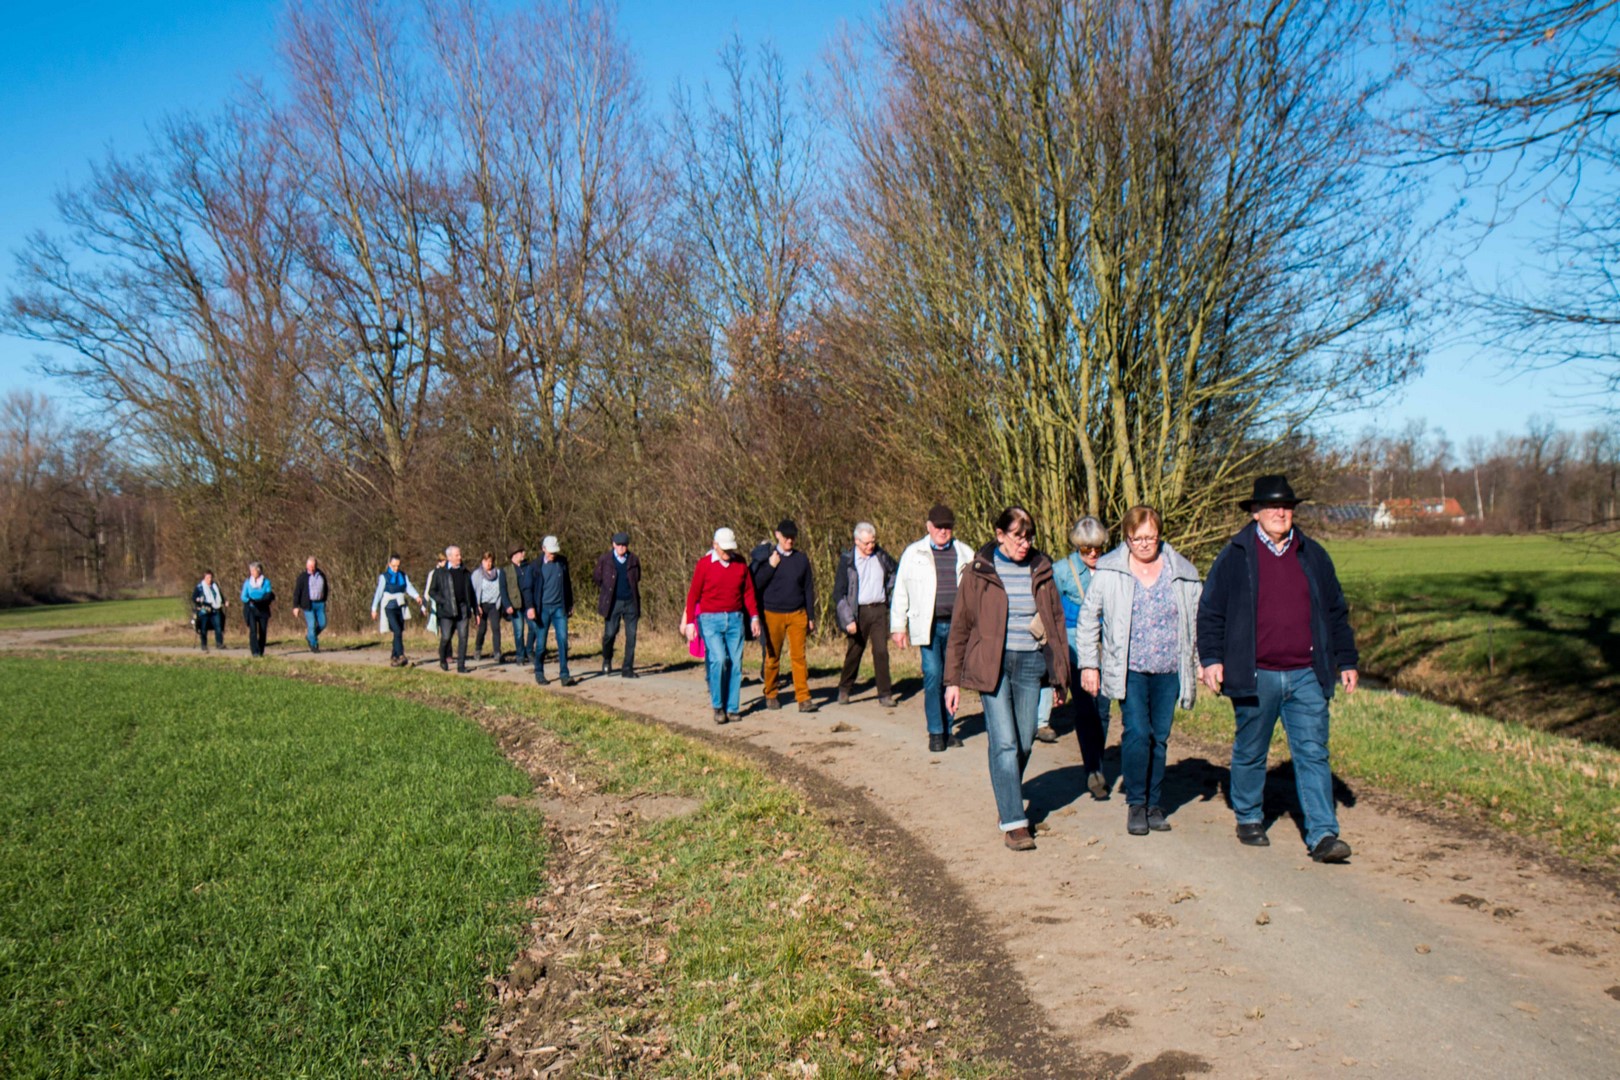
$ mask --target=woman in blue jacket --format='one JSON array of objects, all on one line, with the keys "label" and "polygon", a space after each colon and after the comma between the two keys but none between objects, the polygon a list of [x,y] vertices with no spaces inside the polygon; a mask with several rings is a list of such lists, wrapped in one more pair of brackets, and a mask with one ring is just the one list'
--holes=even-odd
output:
[{"label": "woman in blue jacket", "polygon": [[248,563],[248,577],[243,583],[240,598],[248,631],[250,652],[252,656],[263,657],[265,649],[267,632],[274,595],[270,580],[264,575],[261,563],[256,561]]}]

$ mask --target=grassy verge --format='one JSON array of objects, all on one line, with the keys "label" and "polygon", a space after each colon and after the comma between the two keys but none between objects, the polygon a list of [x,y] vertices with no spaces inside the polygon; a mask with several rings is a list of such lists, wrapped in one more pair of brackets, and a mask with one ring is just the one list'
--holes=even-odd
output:
[{"label": "grassy verge", "polygon": [[[336,678],[471,712],[498,710],[539,726],[562,740],[582,772],[600,791],[628,796],[650,793],[683,795],[701,802],[696,812],[647,826],[614,852],[636,886],[616,901],[643,913],[632,925],[606,929],[599,948],[584,951],[575,962],[597,972],[641,972],[627,983],[641,992],[605,991],[591,1003],[626,1037],[594,1052],[584,1071],[644,1070],[672,1076],[767,1075],[797,1060],[821,1077],[880,1075],[892,1067],[907,1075],[999,1076],[997,1065],[979,1060],[978,1038],[945,989],[946,976],[896,895],[864,855],[845,843],[790,789],[731,754],[616,714],[522,688],[448,681],[431,674],[346,669]],[[628,985],[623,977],[591,981],[608,988]]]},{"label": "grassy verge", "polygon": [[[1620,869],[1620,751],[1470,714],[1443,705],[1384,692],[1362,691],[1354,695],[1336,694],[1332,708],[1332,753],[1335,772],[1353,781],[1363,781],[1420,804],[1457,813],[1548,844],[1575,860]],[[1178,727],[1215,745],[1230,745],[1233,723],[1230,703],[1203,695],[1193,713],[1178,713]],[[1273,761],[1288,757],[1280,723],[1273,740]]]},{"label": "grassy verge", "polygon": [[1613,706],[1620,695],[1620,566],[1614,537],[1573,538],[1527,537],[1406,537],[1332,542],[1329,546],[1341,572],[1361,645],[1364,669],[1423,696],[1543,730],[1620,746],[1620,715]]},{"label": "grassy verge", "polygon": [[177,597],[151,598],[40,606],[0,610],[0,630],[44,630],[49,629],[118,627],[164,623],[171,623],[178,627],[184,627],[191,614],[189,603]]},{"label": "grassy verge", "polygon": [[481,734],[445,712],[351,691],[177,666],[0,659],[0,819],[7,823],[0,851],[0,1071],[7,1075],[338,1075],[364,1071],[446,1073],[463,1058],[466,1046],[451,1022],[479,1002],[483,976],[511,955],[521,902],[535,891],[540,858],[535,818],[496,809],[495,798],[530,787]]}]

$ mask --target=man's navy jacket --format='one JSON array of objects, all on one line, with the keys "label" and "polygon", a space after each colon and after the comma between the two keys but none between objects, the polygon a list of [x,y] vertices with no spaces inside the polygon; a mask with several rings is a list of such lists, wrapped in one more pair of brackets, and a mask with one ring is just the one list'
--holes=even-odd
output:
[{"label": "man's navy jacket", "polygon": [[[1218,554],[1205,580],[1197,620],[1198,654],[1202,665],[1224,664],[1222,693],[1229,697],[1254,697],[1257,693],[1256,640],[1258,559],[1274,555],[1263,551],[1256,524],[1252,522],[1238,532]],[[1359,658],[1349,621],[1347,605],[1332,561],[1324,549],[1295,526],[1293,540],[1309,586],[1312,667],[1327,697],[1331,697],[1340,671],[1358,668]]]}]

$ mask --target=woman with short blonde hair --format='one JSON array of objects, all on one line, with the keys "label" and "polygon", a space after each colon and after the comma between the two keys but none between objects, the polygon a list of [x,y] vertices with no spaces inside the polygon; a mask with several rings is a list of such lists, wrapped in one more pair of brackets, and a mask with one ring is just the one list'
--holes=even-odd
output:
[{"label": "woman with short blonde hair", "polygon": [[1162,517],[1152,506],[1133,506],[1122,519],[1123,544],[1099,560],[1079,621],[1081,686],[1087,693],[1104,695],[1119,702],[1123,729],[1121,746],[1122,778],[1127,805],[1127,830],[1132,836],[1171,829],[1159,799],[1175,707],[1192,708],[1201,669],[1196,659],[1196,618],[1202,586],[1197,570],[1162,537]]}]

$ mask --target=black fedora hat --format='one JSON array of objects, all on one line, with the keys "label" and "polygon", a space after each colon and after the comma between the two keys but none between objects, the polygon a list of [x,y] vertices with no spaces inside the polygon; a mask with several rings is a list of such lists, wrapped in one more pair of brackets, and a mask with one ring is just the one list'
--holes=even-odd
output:
[{"label": "black fedora hat", "polygon": [[1239,508],[1246,512],[1252,512],[1256,504],[1266,504],[1271,503],[1284,504],[1293,507],[1306,500],[1296,496],[1285,475],[1274,474],[1256,477],[1250,498],[1239,502]]}]

